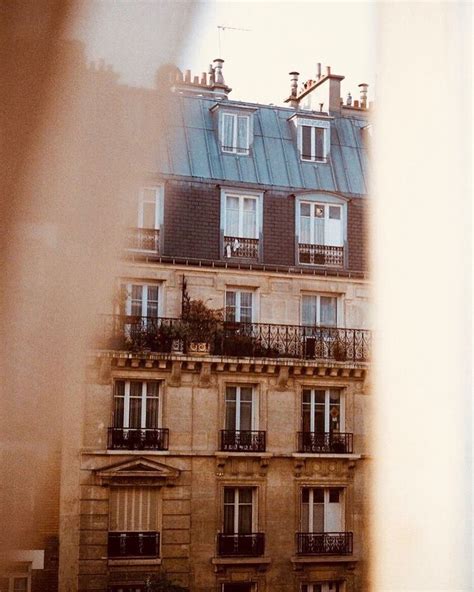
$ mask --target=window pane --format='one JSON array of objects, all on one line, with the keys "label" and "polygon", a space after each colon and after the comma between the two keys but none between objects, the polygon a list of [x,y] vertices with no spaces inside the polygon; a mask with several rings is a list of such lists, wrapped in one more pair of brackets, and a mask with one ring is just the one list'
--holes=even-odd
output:
[{"label": "window pane", "polygon": [[159,291],[158,286],[147,286],[147,316],[155,319],[158,315],[158,297]]},{"label": "window pane", "polygon": [[243,226],[242,224],[243,232],[242,231],[243,237],[250,238],[257,238],[256,223],[256,200],[252,198],[244,198],[243,203]]},{"label": "window pane", "polygon": [[300,206],[300,242],[308,244],[311,242],[311,205],[303,202]]},{"label": "window pane", "polygon": [[124,413],[124,399],[122,395],[122,397],[116,396],[114,399],[114,427],[123,427]]},{"label": "window pane", "polygon": [[330,390],[330,410],[329,414],[330,418],[330,432],[340,432],[340,393],[334,390]]},{"label": "window pane", "polygon": [[142,316],[142,300],[143,286],[139,285],[131,285],[131,314],[133,315]]},{"label": "window pane", "polygon": [[314,218],[314,240],[313,244],[320,245],[326,245],[325,236],[325,220],[322,218]]},{"label": "window pane", "polygon": [[330,488],[329,491],[329,503],[339,503],[340,499],[340,490],[336,488]]},{"label": "window pane", "polygon": [[235,118],[233,115],[224,113],[222,117],[223,130],[222,135],[222,144],[223,148],[229,150],[233,149],[234,145],[234,124]]},{"label": "window pane", "polygon": [[233,431],[237,429],[236,424],[236,403],[235,399],[233,400],[226,400],[225,413],[225,429]]},{"label": "window pane", "polygon": [[239,230],[239,198],[231,196],[227,196],[226,203],[226,225],[225,232],[226,236],[234,237],[238,236]]},{"label": "window pane", "polygon": [[320,325],[325,326],[335,327],[337,324],[337,300],[335,297],[331,297],[321,296],[320,301]]},{"label": "window pane", "polygon": [[253,389],[250,387],[241,387],[241,401],[252,401]]},{"label": "window pane", "polygon": [[238,116],[237,144],[238,152],[242,152],[246,153],[248,149],[248,128],[249,118],[246,116]]},{"label": "window pane", "polygon": [[317,296],[311,296],[307,295],[302,297],[302,323],[305,325],[315,325],[317,321]]},{"label": "window pane", "polygon": [[324,148],[324,136],[325,130],[322,128],[314,128],[315,134],[315,153],[316,159],[320,160],[325,157]]},{"label": "window pane", "polygon": [[329,206],[329,218],[331,219],[335,219],[340,220],[341,216],[341,208],[338,206]]},{"label": "window pane", "polygon": [[239,505],[239,513],[238,528],[238,532],[242,534],[248,534],[252,532],[252,508],[251,504],[249,505]]},{"label": "window pane", "polygon": [[240,410],[240,425],[237,429],[250,431],[252,428],[252,404],[251,400],[249,401],[241,401]]},{"label": "window pane", "polygon": [[227,504],[232,504],[234,503],[235,489],[226,487],[224,490],[224,503]]},{"label": "window pane", "polygon": [[146,428],[151,428],[155,429],[158,428],[158,422],[159,398],[153,398],[147,397],[146,404]]},{"label": "window pane", "polygon": [[246,488],[240,488],[239,491],[239,503],[251,504],[252,502],[252,496],[253,492],[252,488],[248,487],[244,487]]},{"label": "window pane", "polygon": [[145,228],[154,229],[156,222],[156,208],[155,203],[144,202],[142,207],[143,209],[143,214],[142,227]]},{"label": "window pane", "polygon": [[324,502],[324,489],[320,488],[316,488],[314,489],[313,490],[313,502],[315,503],[319,503],[323,504]]},{"label": "window pane", "polygon": [[28,578],[26,577],[21,577],[19,578],[14,578],[13,587],[13,591],[16,592],[27,592],[28,586]]},{"label": "window pane", "polygon": [[236,322],[236,292],[226,292],[226,320],[230,322]]},{"label": "window pane", "polygon": [[234,533],[234,525],[235,507],[232,502],[232,504],[224,504],[224,533],[229,534]]},{"label": "window pane", "polygon": [[312,156],[311,155],[311,138],[312,128],[308,126],[302,126],[302,158],[304,159],[311,160]]},{"label": "window pane", "polygon": [[130,398],[129,423],[128,427],[133,428],[138,428],[142,427],[141,424],[141,416],[142,402],[141,398]]},{"label": "window pane", "polygon": [[313,503],[313,532],[324,532],[324,503]]}]

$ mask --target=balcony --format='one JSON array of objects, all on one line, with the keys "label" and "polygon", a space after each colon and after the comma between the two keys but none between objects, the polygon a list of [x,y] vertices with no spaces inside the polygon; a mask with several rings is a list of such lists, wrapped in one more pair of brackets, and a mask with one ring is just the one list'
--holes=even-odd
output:
[{"label": "balcony", "polygon": [[368,362],[370,353],[371,335],[369,330],[295,325],[286,325],[255,323],[241,323],[219,322],[213,325],[212,330],[208,331],[201,325],[195,326],[190,321],[174,318],[159,318],[132,316],[104,315],[97,341],[98,348],[132,351],[147,351],[161,353],[183,352],[189,349],[189,334],[203,332],[207,335],[212,334],[210,341],[210,355],[244,357],[293,358],[312,360],[324,360],[344,362]]},{"label": "balcony", "polygon": [[305,453],[318,453],[325,454],[334,453],[339,454],[344,453],[348,454],[353,452],[353,433],[348,433],[328,432],[324,433],[308,432],[298,432],[298,452]]},{"label": "balcony", "polygon": [[296,537],[297,541],[297,555],[348,555],[352,554],[353,542],[353,532],[328,532],[326,533],[297,533]]},{"label": "balcony", "polygon": [[243,431],[221,430],[220,437],[220,451],[237,452],[265,452],[266,446],[266,431]]},{"label": "balcony", "polygon": [[262,556],[264,553],[265,541],[265,535],[262,533],[240,534],[225,534],[219,533],[217,540],[217,554],[220,556],[234,556],[255,557]]},{"label": "balcony", "polygon": [[168,450],[169,434],[169,430],[165,429],[145,428],[141,429],[117,427],[108,428],[108,449],[115,450]]},{"label": "balcony", "polygon": [[302,264],[318,265],[336,267],[343,267],[344,263],[344,248],[339,246],[316,245],[310,244],[299,244],[298,248],[299,258],[299,263]]},{"label": "balcony", "polygon": [[224,254],[227,259],[240,259],[258,261],[259,255],[259,239],[250,238],[234,237],[224,236]]},{"label": "balcony", "polygon": [[130,250],[148,252],[158,254],[160,250],[159,246],[160,240],[159,229],[139,228],[130,228],[127,230],[126,241],[126,248]]},{"label": "balcony", "polygon": [[160,532],[108,532],[108,558],[136,557],[141,558],[146,557],[159,557]]}]

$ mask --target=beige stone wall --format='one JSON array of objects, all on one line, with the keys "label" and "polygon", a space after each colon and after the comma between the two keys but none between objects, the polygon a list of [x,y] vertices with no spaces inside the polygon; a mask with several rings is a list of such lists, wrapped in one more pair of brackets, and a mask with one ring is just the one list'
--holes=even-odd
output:
[{"label": "beige stone wall", "polygon": [[[148,575],[163,570],[174,580],[188,586],[191,592],[221,591],[222,582],[249,581],[258,584],[258,592],[299,592],[300,584],[323,581],[344,582],[343,592],[363,591],[365,579],[367,504],[367,465],[370,401],[365,366],[354,369],[349,362],[322,369],[314,362],[293,360],[288,362],[288,379],[281,378],[280,360],[267,360],[258,370],[254,364],[242,365],[242,360],[220,364],[211,359],[158,355],[148,365],[142,354],[133,362],[133,354],[115,354],[109,359],[91,353],[85,392],[83,446],[80,452],[80,483],[77,493],[80,508],[79,583],[79,592],[104,591],[113,583],[140,582]],[[216,308],[223,306],[226,286],[255,288],[258,294],[259,322],[300,323],[300,298],[303,291],[334,293],[342,296],[345,327],[367,328],[367,286],[361,281],[220,270],[210,270],[130,264],[121,277],[162,282],[163,316],[179,317],[181,302],[181,280],[184,272],[191,297],[206,300]],[[109,520],[109,485],[100,478],[99,471],[140,457],[179,471],[179,477],[159,484],[161,515],[161,552],[158,561],[111,560],[107,558],[107,540]],[[107,430],[112,424],[114,380],[160,380],[162,426],[170,430],[169,451],[107,451]],[[296,559],[295,533],[299,530],[300,510],[300,491],[302,486],[338,486],[344,489],[345,530],[354,532],[354,554],[348,557]],[[305,455],[297,453],[297,432],[301,430],[301,396],[304,387],[342,388],[345,395],[345,431],[354,434],[354,455]],[[258,489],[258,531],[265,533],[265,556],[250,562],[239,559],[224,560],[216,554],[216,535],[222,528],[223,487],[249,485]],[[224,453],[219,451],[219,432],[224,426],[224,399],[226,384],[253,384],[259,393],[259,430],[266,430],[267,444],[265,453]],[[173,360],[180,359],[181,374],[171,378]],[[208,382],[201,376],[203,363],[210,363],[211,374]],[[118,355],[126,355],[119,366]],[[71,533],[62,532],[66,541]]]}]

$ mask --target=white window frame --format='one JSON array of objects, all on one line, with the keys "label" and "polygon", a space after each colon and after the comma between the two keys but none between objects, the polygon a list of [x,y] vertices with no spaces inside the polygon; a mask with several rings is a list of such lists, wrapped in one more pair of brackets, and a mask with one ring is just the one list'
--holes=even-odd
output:
[{"label": "white window frame", "polygon": [[[300,531],[309,534],[319,534],[313,530],[309,530],[309,528],[314,529],[314,501],[314,493],[316,489],[322,489],[324,493],[324,500],[323,504],[324,508],[323,512],[324,530],[321,532],[332,532],[327,530],[326,531],[329,520],[330,509],[329,506],[331,502],[329,501],[331,488],[339,490],[339,501],[341,513],[340,516],[340,532],[344,532],[345,528],[345,488],[340,486],[329,486],[321,487],[309,485],[300,488]],[[308,525],[303,524],[303,490],[309,490],[308,515]]]},{"label": "white window frame", "polygon": [[[346,252],[347,238],[347,200],[335,195],[322,193],[315,193],[312,194],[297,196],[295,200],[295,232],[298,245],[299,244],[303,244],[301,237],[301,204],[314,204],[324,206],[327,208],[329,217],[329,206],[339,206],[341,209],[341,245]],[[310,234],[314,239],[314,225],[311,224]],[[313,242],[309,244],[317,244]],[[325,246],[328,246],[325,241]]]},{"label": "white window frame", "polygon": [[[339,204],[332,204],[301,199],[298,203],[298,210],[297,214],[299,218],[299,229],[301,234],[302,205],[310,205],[310,242],[305,244],[344,247],[344,231],[343,206]],[[327,226],[330,219],[329,215],[331,207],[339,209],[340,213],[339,221],[340,227],[340,244],[334,245],[329,245],[327,238],[326,226]],[[317,218],[316,213],[316,208],[321,207],[324,209],[324,216],[320,219],[324,220],[325,234],[323,243],[316,242],[314,224],[314,220]]]},{"label": "white window frame", "polygon": [[234,522],[233,533],[225,533],[228,534],[240,534],[238,529],[239,517],[239,491],[242,489],[252,489],[252,500],[251,504],[252,508],[252,533],[258,533],[258,488],[252,485],[243,485],[235,486],[227,485],[223,487],[222,496],[223,503],[222,507],[223,509],[222,516],[222,532],[224,533],[225,528],[224,527],[225,513],[224,508],[226,504],[225,501],[225,489],[232,489],[234,492],[234,500],[232,505],[234,506]]},{"label": "white window frame", "polygon": [[[120,426],[115,426],[116,420],[114,416],[114,427],[126,429],[146,429],[146,420],[147,408],[146,404],[148,395],[148,384],[153,383],[158,385],[158,396],[153,398],[158,398],[158,408],[157,429],[160,429],[162,425],[162,384],[160,381],[132,380],[134,381],[128,380],[117,379],[114,383],[113,401],[114,405],[113,413],[115,414],[115,399],[119,398],[116,393],[116,386],[118,382],[124,382],[124,389],[123,418]],[[131,388],[131,382],[142,382],[141,403],[141,407],[140,428],[130,428],[130,399],[132,398],[130,394]]]},{"label": "white window frame", "polygon": [[321,592],[343,592],[342,582],[338,581],[326,581],[322,582],[307,583],[301,584],[300,592],[318,592],[317,586],[321,587],[320,588]]},{"label": "white window frame", "polygon": [[[229,111],[225,110],[220,112],[219,123],[220,135],[220,143],[222,151],[225,153],[241,155],[248,155],[250,151],[251,126],[252,122],[250,114],[237,111]],[[225,146],[224,141],[224,121],[225,117],[230,117],[234,120],[232,144],[231,146]],[[247,123],[246,126],[246,146],[240,148],[237,144],[238,140],[238,124],[239,118],[245,119]]]},{"label": "white window frame", "polygon": [[155,216],[154,229],[159,230],[163,221],[163,199],[164,189],[163,185],[148,185],[143,187],[140,191],[138,205],[138,228],[143,229],[144,219],[143,221],[144,209],[144,203],[153,203],[145,197],[146,191],[155,191],[155,197],[154,201],[155,209]]},{"label": "white window frame", "polygon": [[235,321],[233,322],[240,323],[241,321],[240,317],[241,313],[241,293],[247,293],[251,294],[251,318],[250,322],[255,323],[257,318],[256,313],[256,294],[255,290],[246,288],[242,288],[226,287],[225,295],[224,308],[227,316],[227,293],[235,293]]},{"label": "white window frame", "polygon": [[316,431],[315,427],[316,405],[316,391],[325,391],[325,397],[324,410],[325,416],[324,420],[325,426],[324,433],[329,433],[331,420],[330,415],[330,395],[332,390],[336,391],[337,390],[339,395],[339,414],[340,412],[339,420],[340,428],[339,432],[344,434],[345,428],[345,394],[343,389],[332,389],[317,388],[303,387],[301,394],[301,421],[303,424],[304,395],[304,391],[310,391],[310,433],[315,433]]},{"label": "white window frame", "polygon": [[321,327],[321,297],[336,298],[336,324],[334,328],[339,328],[344,327],[343,311],[344,311],[343,299],[340,293],[323,293],[325,292],[311,293],[302,293],[300,300],[300,315],[301,325],[304,325],[303,314],[303,297],[316,297],[317,301],[316,310],[316,326]]},{"label": "white window frame", "polygon": [[[327,162],[328,157],[330,150],[330,122],[326,120],[315,120],[313,119],[297,118],[297,129],[298,147],[300,158],[303,162]],[[303,127],[308,127],[312,128],[311,139],[311,158],[303,158]],[[323,145],[323,158],[317,158],[316,151],[316,132],[314,131],[316,128],[324,130]]]},{"label": "white window frame", "polygon": [[142,286],[143,290],[142,289],[141,316],[143,318],[147,317],[148,299],[148,287],[158,288],[158,297],[157,318],[162,316],[162,283],[152,283],[137,281],[130,282],[122,281],[121,283],[121,287],[125,286],[126,292],[125,309],[125,313],[128,317],[132,315],[132,286]]},{"label": "white window frame", "polygon": [[[239,225],[237,238],[242,238],[259,239],[262,228],[262,199],[263,193],[229,190],[223,190],[221,196],[221,209],[222,215],[221,226],[224,236],[230,236],[226,233],[227,219],[227,198],[231,197],[239,199]],[[256,222],[254,232],[255,236],[243,236],[243,210],[244,199],[252,199],[256,201]]]},{"label": "white window frame", "polygon": [[240,384],[241,385],[233,384],[228,384],[225,386],[224,401],[224,428],[225,430],[227,411],[227,388],[236,388],[236,417],[234,431],[241,431],[240,426],[240,414],[241,392],[241,388],[250,388],[252,392],[252,399],[251,404],[252,408],[251,415],[251,431],[259,431],[259,395],[258,390],[254,385]]}]

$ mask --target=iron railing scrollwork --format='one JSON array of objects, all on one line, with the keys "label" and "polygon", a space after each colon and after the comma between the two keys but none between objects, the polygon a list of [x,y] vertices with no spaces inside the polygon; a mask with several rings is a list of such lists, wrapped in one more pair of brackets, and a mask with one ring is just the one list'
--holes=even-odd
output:
[{"label": "iron railing scrollwork", "polygon": [[238,534],[229,534],[219,533],[217,539],[217,552],[219,556],[260,556],[264,554],[265,536],[263,533]]},{"label": "iron railing scrollwork", "polygon": [[297,533],[297,553],[303,555],[347,555],[352,554],[353,548],[353,532],[327,532],[325,533]]},{"label": "iron railing scrollwork", "polygon": [[251,238],[236,237],[224,236],[224,254],[226,258],[231,258],[248,259],[257,261],[259,254],[259,239]]},{"label": "iron railing scrollwork", "polygon": [[117,450],[117,449],[130,450],[168,450],[169,432],[168,428],[134,428],[112,427],[108,429],[108,449]]},{"label": "iron railing scrollwork", "polygon": [[97,338],[97,343],[100,348],[134,351],[148,351],[162,353],[174,353],[187,351],[191,340],[190,336],[202,335],[206,337],[200,340],[209,342],[211,355],[247,357],[318,359],[345,362],[367,362],[370,356],[371,334],[369,330],[301,325],[286,325],[259,323],[242,323],[217,321],[208,326],[201,322],[197,324],[185,319],[157,317],[144,317],[129,315],[104,315],[100,333]]},{"label": "iron railing scrollwork", "polygon": [[313,432],[298,432],[298,451],[304,453],[353,453],[353,433],[329,432],[321,433]]},{"label": "iron railing scrollwork", "polygon": [[108,532],[108,557],[159,557],[159,551],[160,533],[151,531],[149,532]]},{"label": "iron railing scrollwork", "polygon": [[160,250],[160,233],[159,229],[139,228],[130,228],[127,230],[126,241],[126,248],[132,250],[149,251],[158,254]]},{"label": "iron railing scrollwork", "polygon": [[266,448],[266,431],[221,430],[220,447],[221,451],[244,452],[264,452]]},{"label": "iron railing scrollwork", "polygon": [[339,267],[343,267],[344,263],[344,248],[340,246],[314,245],[312,244],[299,244],[299,263],[302,264],[321,265]]}]

